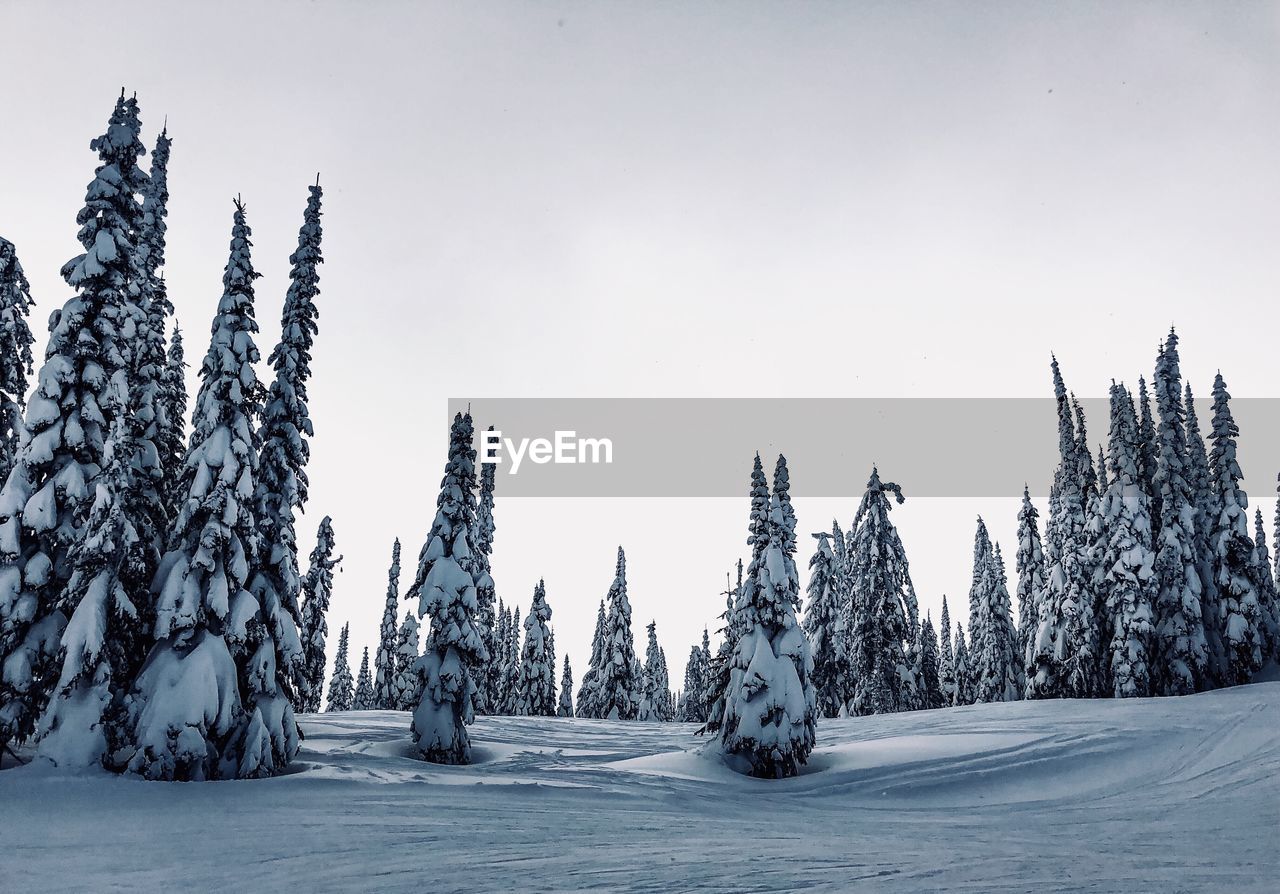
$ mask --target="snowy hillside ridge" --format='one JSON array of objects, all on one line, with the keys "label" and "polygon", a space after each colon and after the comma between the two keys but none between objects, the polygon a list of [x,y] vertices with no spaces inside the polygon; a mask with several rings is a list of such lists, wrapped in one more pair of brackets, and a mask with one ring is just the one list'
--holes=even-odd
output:
[{"label": "snowy hillside ridge", "polygon": [[[1280,866],[1273,836],[1280,819],[1280,681],[1156,699],[1023,701],[820,721],[821,739],[797,777],[780,780],[752,779],[722,765],[718,750],[692,737],[694,725],[531,717],[478,718],[473,727],[473,765],[435,765],[418,761],[403,712],[378,711],[299,716],[306,737],[297,758],[282,777],[205,785],[155,786],[102,772],[73,778],[39,763],[0,772],[0,873],[8,890],[85,890],[109,880],[127,888],[154,882],[218,889],[327,891],[375,886],[384,891],[610,890],[988,892],[1272,891]],[[187,835],[156,836],[157,827],[200,829],[199,846]],[[767,823],[758,798],[768,791]]]}]

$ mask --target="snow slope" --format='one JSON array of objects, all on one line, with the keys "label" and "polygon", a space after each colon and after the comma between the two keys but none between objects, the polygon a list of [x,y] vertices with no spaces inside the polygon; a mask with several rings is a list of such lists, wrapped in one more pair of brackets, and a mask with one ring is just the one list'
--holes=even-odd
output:
[{"label": "snow slope", "polygon": [[744,779],[698,751],[691,726],[543,718],[482,718],[472,729],[479,764],[457,769],[411,760],[407,713],[367,712],[302,717],[306,739],[294,773],[266,781],[166,784],[111,777],[68,778],[36,765],[0,772],[0,891],[135,890],[181,885],[196,890],[607,891],[805,891],[1274,892],[1280,889],[1280,683],[1265,683],[1177,699],[999,704],[821,723],[817,750],[805,775],[781,782]]}]

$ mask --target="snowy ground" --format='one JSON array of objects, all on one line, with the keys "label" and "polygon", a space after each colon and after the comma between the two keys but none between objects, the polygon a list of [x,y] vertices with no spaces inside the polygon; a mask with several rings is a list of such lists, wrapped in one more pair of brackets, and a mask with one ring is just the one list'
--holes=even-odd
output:
[{"label": "snowy ground", "polygon": [[821,724],[818,749],[805,776],[777,783],[744,779],[702,754],[689,726],[552,719],[482,718],[473,728],[480,763],[467,768],[434,767],[408,758],[407,715],[387,711],[304,717],[306,741],[295,772],[275,780],[194,784],[149,783],[116,777],[64,778],[34,766],[0,772],[0,890],[283,890],[502,891],[805,891],[1274,892],[1280,889],[1280,683],[1266,683],[1178,699],[990,705]]}]

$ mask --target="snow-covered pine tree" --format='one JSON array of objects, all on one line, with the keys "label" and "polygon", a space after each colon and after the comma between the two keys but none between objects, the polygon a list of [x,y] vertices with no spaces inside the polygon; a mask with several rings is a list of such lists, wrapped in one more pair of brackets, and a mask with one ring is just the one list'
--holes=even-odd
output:
[{"label": "snow-covered pine tree", "polygon": [[954,650],[955,691],[952,704],[956,706],[973,704],[975,700],[973,677],[969,662],[968,650],[962,625],[957,621]]},{"label": "snow-covered pine tree", "polygon": [[[104,134],[90,142],[100,161],[78,216],[78,238],[85,252],[66,262],[60,273],[75,293],[51,318],[49,340],[35,389],[26,407],[25,435],[0,494],[0,754],[12,742],[29,738],[57,680],[59,642],[67,618],[57,606],[73,569],[70,556],[95,497],[94,482],[104,465],[105,439],[112,421],[106,390],[116,375],[134,364],[134,347],[146,319],[139,304],[143,276],[136,247],[142,216],[137,195],[147,180],[136,161],[146,152],[140,141],[137,106],[121,93]],[[6,356],[4,362],[23,363],[20,353]],[[13,333],[14,344],[26,336]]]},{"label": "snow-covered pine tree", "polygon": [[523,627],[521,620],[520,608],[516,606],[511,616],[504,647],[504,656],[502,666],[504,699],[500,707],[500,714],[515,715],[518,703],[520,672],[521,638],[520,633]]},{"label": "snow-covered pine tree", "polygon": [[420,699],[419,679],[416,669],[416,663],[419,656],[419,622],[417,616],[410,609],[405,615],[397,635],[395,674],[393,681],[394,698],[392,708],[396,710],[412,710]]},{"label": "snow-covered pine tree", "polygon": [[595,706],[598,716],[606,719],[633,720],[637,717],[642,691],[642,682],[636,674],[637,663],[631,622],[632,614],[627,589],[625,554],[621,545],[618,549],[615,577],[606,597],[608,608],[602,645],[603,645]]},{"label": "snow-covered pine tree", "polygon": [[775,491],[763,528],[757,528],[753,501],[753,535],[764,538],[757,558],[751,564],[756,573],[748,576],[737,597],[730,628],[735,640],[732,648],[727,685],[720,703],[724,707],[717,724],[722,752],[738,760],[754,777],[779,778],[795,775],[806,761],[815,741],[817,714],[816,697],[811,678],[813,664],[808,642],[795,615],[800,599],[799,579],[793,556],[795,544],[795,516],[776,490],[786,493],[786,460],[780,456],[774,481]]},{"label": "snow-covered pine tree", "polygon": [[326,618],[333,586],[333,571],[343,561],[341,554],[334,559],[335,540],[331,517],[325,516],[319,524],[315,545],[310,555],[308,571],[300,586],[303,598],[300,610],[300,637],[304,657],[297,671],[294,683],[297,711],[312,713],[319,712],[323,688],[328,627]]},{"label": "snow-covered pine tree", "polygon": [[[1022,692],[1021,661],[1018,654],[1016,632],[1011,617],[1011,601],[1007,586],[1005,568],[998,544],[992,548],[989,542],[982,556],[985,566],[982,572],[976,629],[971,630],[969,655],[974,685],[974,697],[979,703],[1019,700]],[[978,533],[987,536],[984,525]]]},{"label": "snow-covered pine tree", "polygon": [[851,593],[848,628],[852,670],[852,685],[848,687],[847,712],[858,715],[896,712],[915,708],[916,685],[907,654],[909,613],[908,593],[912,593],[908,563],[899,536],[889,517],[891,495],[902,503],[901,489],[894,483],[882,483],[874,467],[847,543],[849,561],[845,577]]},{"label": "snow-covered pine tree", "polygon": [[599,713],[595,698],[598,688],[598,678],[604,650],[604,638],[606,626],[606,613],[604,601],[600,600],[596,623],[592,639],[591,653],[587,669],[580,680],[576,702],[576,716],[587,718],[599,718]]},{"label": "snow-covered pine tree", "polygon": [[939,659],[939,683],[942,694],[944,707],[955,703],[956,685],[956,670],[955,659],[952,647],[952,634],[947,596],[944,594],[940,621],[941,637]]},{"label": "snow-covered pine tree", "polygon": [[[1029,662],[1028,648],[1033,640],[1038,612],[1038,600],[1046,585],[1044,558],[1038,523],[1039,513],[1029,497],[1029,488],[1024,485],[1023,503],[1018,515],[1018,548],[1015,560],[1018,577],[1017,597],[1018,605],[1018,656],[1023,669],[1023,683],[1025,688],[1026,668]],[[950,635],[947,630],[944,639]],[[944,617],[944,627],[948,624]]]},{"label": "snow-covered pine tree", "polygon": [[344,624],[340,634],[338,648],[334,662],[334,669],[330,681],[325,712],[351,711],[354,703],[354,687],[349,660],[349,624]]},{"label": "snow-covered pine tree", "polygon": [[22,417],[25,409],[28,378],[32,373],[34,337],[27,323],[27,318],[34,303],[31,297],[29,284],[12,243],[0,236],[0,486],[6,481],[16,459],[23,429]]},{"label": "snow-covered pine tree", "polygon": [[945,703],[940,678],[939,646],[937,633],[927,613],[921,627],[918,675],[921,680],[924,707],[930,709],[943,707]]},{"label": "snow-covered pine tree", "polygon": [[978,516],[974,542],[971,587],[969,593],[969,625],[970,639],[976,641],[980,630],[980,611],[985,598],[984,588],[990,585],[989,569],[992,546],[984,520]]},{"label": "snow-covered pine tree", "polygon": [[663,721],[672,719],[667,714],[667,691],[664,679],[665,670],[662,666],[663,662],[656,636],[656,622],[651,620],[646,629],[648,636],[645,665],[643,672],[643,695],[638,712],[638,719],[642,721]]},{"label": "snow-covered pine tree", "polygon": [[[320,218],[322,191],[318,184],[309,187],[309,197],[295,252],[290,257],[290,281],[281,315],[281,338],[268,359],[275,373],[262,413],[258,436],[261,460],[254,500],[260,543],[260,561],[250,587],[260,604],[265,628],[261,649],[264,656],[269,648],[280,689],[287,692],[315,657],[301,637],[313,632],[306,627],[300,636],[299,579],[295,511],[301,511],[308,497],[308,480],[305,467],[309,458],[308,438],[314,434],[307,406],[307,382],[310,376],[311,352],[317,330],[318,265],[322,263]],[[307,686],[316,685],[313,698],[318,702],[320,683],[308,675]]]},{"label": "snow-covered pine tree", "polygon": [[1218,372],[1213,386],[1213,445],[1210,455],[1210,465],[1218,511],[1211,530],[1211,540],[1214,551],[1218,603],[1217,620],[1223,643],[1225,658],[1222,675],[1227,685],[1247,683],[1262,665],[1261,603],[1258,584],[1251,562],[1254,546],[1249,534],[1247,494],[1239,486],[1242,473],[1236,459],[1236,438],[1239,432],[1229,407],[1229,395],[1222,375]]},{"label": "snow-covered pine tree", "polygon": [[[494,518],[494,494],[496,479],[496,463],[482,463],[480,468],[476,534],[478,559],[481,570],[476,582],[481,636],[490,660],[473,669],[477,684],[476,711],[482,714],[494,714],[500,701],[495,670],[497,666],[493,659],[500,641],[497,637],[495,609],[496,587],[492,576],[491,559],[496,529]],[[492,424],[488,430],[494,431]]]},{"label": "snow-covered pine tree", "polygon": [[1278,599],[1275,579],[1272,572],[1270,559],[1261,509],[1256,509],[1255,514],[1255,552],[1253,556],[1254,576],[1259,585],[1260,609],[1260,629],[1263,635],[1263,661],[1272,660],[1280,656],[1280,603]]},{"label": "snow-covered pine tree", "polygon": [[704,707],[698,694],[705,689],[706,682],[704,670],[703,653],[699,646],[695,645],[691,647],[690,655],[686,663],[680,708],[675,719],[680,722],[695,722],[702,723],[706,720]]},{"label": "snow-covered pine tree", "polygon": [[1056,358],[1051,361],[1058,411],[1060,462],[1054,476],[1050,517],[1047,525],[1046,588],[1039,604],[1036,633],[1027,670],[1026,698],[1091,697],[1098,693],[1099,660],[1094,648],[1096,636],[1086,525],[1087,519],[1081,475],[1082,466],[1093,467],[1091,458],[1080,460],[1074,431],[1075,424]]},{"label": "snow-covered pine tree", "polygon": [[660,667],[659,690],[664,697],[665,707],[664,715],[662,719],[669,722],[675,719],[675,699],[671,689],[669,668],[664,648],[660,647],[659,652]]},{"label": "snow-covered pine tree", "polygon": [[376,707],[383,709],[394,709],[396,705],[395,677],[397,672],[396,656],[398,627],[397,618],[399,599],[399,587],[401,544],[397,537],[393,545],[383,617],[380,629],[380,641],[375,657],[374,687]]},{"label": "snow-covered pine tree", "polygon": [[524,621],[524,633],[514,714],[518,716],[555,716],[556,710],[554,654],[551,649],[551,636],[548,624],[553,612],[546,601],[544,580],[540,580],[535,587],[531,607]]},{"label": "snow-covered pine tree", "polygon": [[212,327],[210,348],[204,361],[182,481],[188,495],[176,518],[171,548],[161,562],[153,586],[157,595],[153,650],[133,684],[129,718],[135,750],[127,768],[150,779],[183,780],[257,777],[280,772],[298,751],[298,732],[289,704],[277,687],[272,655],[253,650],[254,628],[261,626],[259,605],[247,587],[257,557],[256,527],[252,500],[258,459],[251,424],[262,403],[263,389],[252,367],[259,357],[252,335],[258,330],[253,311],[255,273],[251,261],[251,233],[245,221],[244,205],[236,200],[229,259],[223,277],[224,289]]},{"label": "snow-covered pine tree", "polygon": [[[1109,483],[1100,503],[1104,525],[1099,566],[1095,582],[1102,600],[1106,639],[1103,643],[1108,663],[1106,677],[1115,698],[1144,697],[1152,694],[1155,627],[1153,607],[1155,592],[1154,568],[1156,556],[1152,547],[1149,495],[1139,466],[1143,436],[1128,393],[1122,385],[1111,384],[1111,424],[1109,446]],[[1163,489],[1168,467],[1162,463],[1156,468],[1153,481]]]},{"label": "snow-covered pine tree", "polygon": [[573,697],[573,678],[569,655],[566,653],[564,657],[564,663],[556,716],[570,718],[575,717]]},{"label": "snow-covered pine tree", "polygon": [[[1221,669],[1225,664],[1223,642],[1218,623],[1218,590],[1215,571],[1216,557],[1211,535],[1218,512],[1218,502],[1209,465],[1208,451],[1202,438],[1190,382],[1184,385],[1184,403],[1187,447],[1185,473],[1195,511],[1194,522],[1195,563],[1200,583],[1199,622],[1193,621],[1193,606],[1187,606],[1189,657],[1199,659],[1197,664],[1189,664],[1196,690],[1210,689],[1222,684]],[[1183,694],[1179,691],[1163,694]]]},{"label": "snow-covered pine tree", "polygon": [[[180,327],[175,323],[172,337],[169,342],[165,366],[160,376],[161,388],[158,397],[167,424],[156,444],[160,452],[161,467],[166,475],[163,494],[166,518],[175,520],[186,496],[181,491],[181,470],[184,464],[186,445],[185,424],[187,413],[186,366],[183,339]],[[173,480],[167,479],[169,469],[175,470]]]},{"label": "snow-covered pine tree", "polygon": [[[1158,537],[1161,514],[1161,501],[1160,488],[1156,483],[1160,446],[1156,425],[1151,408],[1151,402],[1145,378],[1139,375],[1137,403],[1138,424],[1136,434],[1136,454],[1140,485],[1148,496],[1152,526],[1153,544]],[[1161,357],[1168,349],[1168,344],[1162,345],[1157,357],[1157,367],[1161,366]],[[1160,383],[1153,381],[1156,395],[1158,413]]]},{"label": "snow-covered pine tree", "polygon": [[[812,535],[819,543],[809,563],[810,575],[807,589],[808,601],[803,620],[803,629],[809,641],[814,664],[812,677],[821,717],[838,717],[845,700],[841,686],[846,677],[842,623],[845,612],[842,603],[847,596],[842,580],[840,563],[828,534],[824,532]],[[833,530],[839,531],[838,522],[833,524]]]},{"label": "snow-covered pine tree", "polygon": [[470,668],[489,660],[478,621],[479,606],[475,581],[482,573],[475,544],[476,514],[475,454],[471,416],[457,413],[451,427],[448,460],[432,528],[421,551],[417,576],[407,596],[419,599],[419,616],[432,619],[426,651],[417,664],[422,682],[422,699],[414,712],[411,734],[420,758],[434,763],[465,764],[471,761],[471,748],[466,726],[472,722],[475,687]]},{"label": "snow-covered pine tree", "polygon": [[368,646],[363,649],[362,659],[356,681],[352,705],[352,710],[372,710],[377,708],[375,693],[369,662]]},{"label": "snow-covered pine tree", "polygon": [[127,406],[126,383],[119,377],[103,395],[112,401],[114,418],[106,447],[106,466],[97,482],[95,502],[71,557],[73,567],[67,588],[61,596],[59,608],[70,618],[62,637],[62,668],[54,694],[40,722],[39,755],[62,768],[83,768],[105,764],[113,768],[124,743],[124,695],[146,652],[148,607],[137,604],[148,595],[148,571],[155,566],[154,543],[141,537],[133,520],[139,513],[134,454],[138,448],[122,407]]}]

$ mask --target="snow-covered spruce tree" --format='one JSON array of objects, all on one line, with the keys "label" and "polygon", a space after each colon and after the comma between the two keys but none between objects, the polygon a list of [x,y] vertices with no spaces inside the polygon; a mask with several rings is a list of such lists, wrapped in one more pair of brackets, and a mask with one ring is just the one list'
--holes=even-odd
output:
[{"label": "snow-covered spruce tree", "polygon": [[638,712],[637,719],[643,721],[655,721],[670,720],[665,714],[667,700],[662,679],[663,674],[662,661],[656,636],[656,621],[650,621],[646,628],[648,636],[645,665],[643,671],[643,693]]},{"label": "snow-covered spruce tree", "polygon": [[633,720],[637,718],[642,694],[642,681],[636,674],[637,663],[631,622],[632,614],[627,590],[625,554],[621,545],[618,549],[615,577],[606,597],[608,608],[602,646],[601,664],[598,679],[595,707],[598,717],[616,720]]},{"label": "snow-covered spruce tree", "polygon": [[956,626],[954,664],[955,682],[955,691],[952,704],[956,706],[973,704],[975,700],[973,677],[969,663],[968,650],[962,625],[957,621]]},{"label": "snow-covered spruce tree", "polygon": [[849,560],[846,578],[851,594],[851,619],[848,625],[853,684],[849,689],[848,713],[859,715],[895,712],[914,708],[917,687],[907,654],[909,614],[908,594],[913,592],[905,552],[889,516],[891,495],[902,503],[901,489],[895,484],[881,482],[877,469],[873,469],[847,544]]},{"label": "snow-covered spruce tree", "polygon": [[551,650],[551,635],[547,625],[553,613],[546,601],[544,580],[540,580],[534,589],[533,601],[524,622],[524,633],[514,714],[518,716],[554,716],[556,711],[555,676],[554,654]]},{"label": "snow-covered spruce tree", "polygon": [[33,370],[32,346],[35,339],[26,321],[33,303],[29,285],[12,243],[0,236],[0,487],[7,478],[16,459],[23,429],[22,416],[25,408],[28,379]]},{"label": "snow-covered spruce tree", "polygon": [[937,633],[927,613],[921,627],[918,676],[921,680],[924,707],[930,709],[943,707],[945,703],[940,677],[939,648]]},{"label": "snow-covered spruce tree", "polygon": [[181,480],[188,495],[175,521],[171,548],[160,563],[153,588],[157,595],[153,649],[132,687],[129,717],[134,752],[128,770],[155,780],[260,777],[281,771],[298,751],[298,732],[287,702],[277,688],[273,656],[253,649],[256,628],[261,626],[260,607],[246,587],[258,553],[252,500],[258,459],[251,424],[264,394],[252,366],[259,358],[252,334],[256,331],[250,237],[242,203],[236,200],[230,252],[194,412],[192,433]]},{"label": "snow-covered spruce tree", "polygon": [[1188,391],[1188,402],[1184,407],[1176,332],[1171,331],[1159,354],[1154,382],[1158,416],[1158,449],[1153,486],[1159,493],[1161,520],[1154,538],[1153,603],[1155,629],[1152,645],[1150,694],[1172,695],[1187,694],[1202,688],[1207,677],[1209,653],[1202,614],[1204,582],[1211,579],[1207,530],[1202,533],[1201,502],[1210,503],[1207,459]]},{"label": "snow-covered spruce tree", "polygon": [[[845,610],[842,603],[847,595],[842,579],[840,561],[836,555],[829,535],[825,532],[812,535],[819,543],[809,563],[810,577],[807,590],[808,600],[803,620],[803,628],[810,644],[814,667],[812,678],[821,716],[828,718],[838,717],[845,700],[842,684],[845,679],[844,645],[840,637]],[[839,524],[834,522],[834,530],[839,531]]]},{"label": "snow-covered spruce tree", "polygon": [[1255,569],[1251,563],[1254,546],[1248,531],[1247,495],[1239,486],[1242,473],[1236,459],[1236,438],[1239,432],[1229,407],[1230,396],[1220,372],[1215,379],[1213,390],[1213,446],[1209,457],[1218,514],[1210,531],[1214,552],[1218,605],[1217,620],[1223,643],[1225,662],[1221,673],[1227,685],[1247,683],[1262,665],[1261,603]]},{"label": "snow-covered spruce tree", "polygon": [[365,646],[363,652],[362,658],[355,685],[352,706],[352,710],[372,710],[377,708],[375,693],[369,662],[368,646]]},{"label": "snow-covered spruce tree", "polygon": [[[176,519],[186,495],[181,492],[181,470],[185,461],[186,439],[185,435],[188,399],[186,387],[186,365],[182,332],[175,322],[172,337],[169,342],[165,365],[160,377],[161,387],[158,395],[167,427],[161,431],[156,447],[160,450],[160,463],[165,475],[163,495],[166,517],[171,520]],[[173,479],[169,480],[169,470],[173,470]]]},{"label": "snow-covered spruce tree", "polygon": [[105,394],[116,406],[110,436],[106,444],[106,466],[97,483],[95,502],[71,556],[71,578],[58,606],[70,618],[62,637],[62,667],[53,696],[40,722],[39,755],[62,768],[84,768],[96,765],[114,766],[124,744],[124,696],[146,650],[148,611],[137,603],[147,596],[149,571],[155,566],[154,544],[141,536],[133,520],[139,514],[138,497],[144,491],[135,484],[135,442],[121,407],[126,406],[125,381],[120,376]]},{"label": "snow-covered spruce tree", "polygon": [[1218,502],[1209,465],[1208,452],[1201,434],[1190,382],[1184,385],[1184,403],[1187,447],[1185,473],[1195,511],[1194,518],[1194,535],[1196,566],[1200,583],[1199,622],[1192,620],[1192,606],[1187,606],[1189,658],[1199,658],[1198,664],[1190,664],[1197,691],[1222,685],[1221,669],[1225,664],[1223,642],[1218,623],[1218,590],[1215,571],[1216,557],[1211,535],[1218,513]]},{"label": "snow-covered spruce tree", "polygon": [[[1013,701],[1020,698],[1022,689],[1020,672],[1021,662],[1017,652],[1016,633],[1011,617],[1011,599],[1007,588],[1005,567],[997,544],[993,549],[988,539],[980,557],[984,564],[981,575],[976,623],[970,632],[969,656],[974,686],[974,698],[979,702]],[[987,532],[980,520],[979,537],[986,538]]]},{"label": "snow-covered spruce tree", "polygon": [[490,714],[501,714],[507,701],[505,668],[507,659],[506,647],[510,631],[511,618],[509,611],[502,600],[498,598],[495,613],[493,636],[493,650],[490,654],[490,662],[486,672],[491,691],[487,697],[488,706]]},{"label": "snow-covered spruce tree", "polygon": [[[307,385],[318,314],[314,301],[319,292],[317,267],[321,262],[321,187],[311,185],[296,250],[290,257],[290,282],[281,314],[281,337],[268,359],[275,373],[262,413],[258,436],[261,458],[254,500],[260,540],[260,561],[250,586],[261,607],[264,627],[261,651],[270,650],[280,689],[287,692],[312,658],[300,636],[299,577],[295,512],[302,510],[308,496],[306,466],[313,429],[307,406]],[[320,684],[308,677],[307,686]]]},{"label": "snow-covered spruce tree", "polygon": [[354,703],[354,685],[349,660],[349,624],[344,624],[340,634],[338,648],[335,658],[333,672],[331,676],[325,712],[351,711]]},{"label": "snow-covered spruce tree", "polygon": [[421,696],[416,665],[419,655],[419,620],[412,611],[407,611],[397,635],[395,674],[393,681],[393,702],[391,707],[396,710],[412,710],[418,703]]},{"label": "snow-covered spruce tree", "polygon": [[1039,513],[1031,501],[1028,487],[1024,485],[1023,503],[1018,515],[1018,548],[1015,560],[1018,577],[1017,597],[1018,607],[1018,656],[1023,668],[1024,686],[1026,668],[1029,662],[1029,646],[1033,640],[1038,612],[1038,600],[1045,587],[1045,564],[1038,523]]},{"label": "snow-covered spruce tree", "polygon": [[990,585],[989,569],[992,546],[984,521],[978,516],[974,542],[971,587],[969,593],[969,623],[970,639],[975,640],[980,627],[980,612],[984,597],[984,588]]},{"label": "snow-covered spruce tree", "polygon": [[695,644],[691,649],[686,665],[679,708],[675,719],[680,722],[695,722],[702,723],[706,720],[704,708],[699,695],[705,688],[706,682],[702,650]]},{"label": "snow-covered spruce tree", "polygon": [[1255,550],[1252,562],[1255,569],[1254,575],[1259,585],[1261,631],[1263,635],[1263,661],[1272,660],[1280,656],[1280,603],[1278,599],[1275,579],[1272,572],[1270,557],[1261,510],[1257,509],[1255,513],[1255,534],[1254,538]]},{"label": "snow-covered spruce tree", "polygon": [[940,623],[941,635],[939,659],[939,683],[943,698],[943,705],[948,706],[955,703],[956,684],[956,674],[955,659],[952,647],[952,632],[947,598],[944,593]]},{"label": "snow-covered spruce tree", "polygon": [[[0,752],[30,736],[57,680],[59,641],[67,618],[57,606],[72,571],[70,556],[95,497],[94,481],[104,464],[104,442],[112,420],[105,392],[116,374],[133,364],[133,348],[145,319],[138,302],[142,293],[136,241],[142,209],[136,195],[147,179],[136,163],[145,150],[138,137],[136,106],[121,93],[104,134],[89,143],[101,160],[77,218],[79,242],[86,251],[67,262],[60,273],[75,293],[51,319],[45,359],[26,410],[25,435],[0,494]],[[26,337],[15,329],[11,337],[19,353],[4,355],[4,363],[24,364],[20,341]]]},{"label": "snow-covered spruce tree", "polygon": [[1099,692],[1099,661],[1095,650],[1096,636],[1086,524],[1086,508],[1081,480],[1081,466],[1093,466],[1090,458],[1081,463],[1076,442],[1071,409],[1055,357],[1051,363],[1058,409],[1060,461],[1054,477],[1050,516],[1047,527],[1046,588],[1039,604],[1036,633],[1027,670],[1026,698],[1092,697]]},{"label": "snow-covered spruce tree", "polygon": [[[1139,465],[1142,434],[1125,387],[1113,383],[1111,390],[1111,425],[1109,445],[1109,483],[1101,501],[1104,527],[1099,568],[1095,583],[1103,602],[1108,638],[1103,644],[1108,656],[1108,678],[1113,697],[1146,697],[1153,692],[1154,600],[1155,591],[1154,566],[1156,557],[1152,547],[1149,497]],[[1161,464],[1153,478],[1161,487],[1166,467]]]},{"label": "snow-covered spruce tree", "polygon": [[[718,729],[723,753],[735,759],[754,777],[779,778],[795,775],[815,745],[817,713],[816,697],[811,678],[813,665],[808,642],[795,615],[800,599],[798,572],[793,558],[795,517],[775,492],[766,524],[767,538],[760,560],[753,562],[756,573],[746,578],[735,603],[733,630],[736,636]],[[778,462],[785,474],[785,459]]]},{"label": "snow-covered spruce tree", "polygon": [[[491,559],[496,529],[494,518],[494,494],[496,478],[496,463],[482,463],[480,468],[476,531],[478,560],[481,570],[476,582],[481,636],[490,660],[474,668],[477,688],[476,712],[490,715],[500,703],[494,660],[497,646],[495,609],[496,587],[492,577]],[[489,431],[495,430],[491,424]]]},{"label": "snow-covered spruce tree", "polygon": [[[1151,402],[1145,378],[1141,375],[1138,380],[1137,412],[1138,418],[1135,449],[1140,485],[1148,497],[1152,522],[1153,543],[1158,536],[1161,513],[1161,498],[1160,489],[1156,481],[1160,447],[1156,424],[1151,409]],[[1157,367],[1161,367],[1161,358],[1168,348],[1167,344],[1161,346],[1157,359]],[[1160,383],[1153,380],[1156,396],[1158,413]],[[1176,335],[1174,345],[1176,350]]]},{"label": "snow-covered spruce tree", "polygon": [[397,617],[399,602],[399,587],[401,544],[397,537],[393,544],[392,557],[388,575],[388,584],[382,621],[380,629],[380,641],[375,657],[374,687],[376,707],[383,709],[394,709],[396,705],[395,676],[397,671],[396,660],[397,636]]},{"label": "snow-covered spruce tree", "polygon": [[423,697],[414,712],[411,733],[420,758],[434,763],[469,764],[472,754],[466,726],[472,722],[475,687],[470,668],[489,660],[478,621],[479,605],[475,581],[482,572],[475,544],[476,514],[475,454],[471,416],[457,413],[451,427],[448,459],[432,528],[420,554],[418,574],[407,596],[419,599],[419,616],[431,618],[431,629],[425,653],[418,662]]},{"label": "snow-covered spruce tree", "polygon": [[295,672],[294,688],[296,710],[309,713],[319,712],[323,688],[328,627],[326,618],[333,586],[333,570],[343,561],[341,554],[334,559],[335,540],[331,517],[325,516],[319,524],[315,545],[310,555],[308,572],[300,585],[303,599],[300,611],[300,638],[304,657]]},{"label": "snow-covered spruce tree", "polygon": [[604,651],[604,639],[607,619],[604,601],[600,600],[596,624],[592,640],[592,647],[588,667],[580,682],[577,698],[576,709],[578,717],[596,718],[600,716],[595,697],[597,693],[599,674]]},{"label": "snow-covered spruce tree", "polygon": [[520,609],[517,605],[512,613],[504,646],[504,655],[502,666],[504,698],[498,712],[505,715],[515,715],[518,706],[520,671],[521,641],[520,631],[523,627],[521,620]]},{"label": "snow-covered spruce tree", "polygon": [[573,678],[569,655],[564,655],[564,663],[557,708],[556,716],[570,718],[575,717],[573,697]]}]

